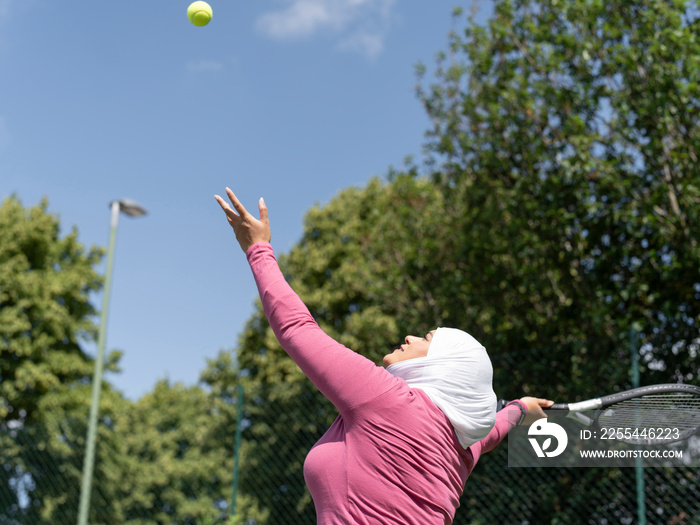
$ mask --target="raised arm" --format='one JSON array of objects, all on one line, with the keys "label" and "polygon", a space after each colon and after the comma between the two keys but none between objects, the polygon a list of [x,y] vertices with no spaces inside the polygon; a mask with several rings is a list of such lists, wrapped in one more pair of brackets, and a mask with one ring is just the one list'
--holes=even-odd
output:
[{"label": "raised arm", "polygon": [[284,279],[269,243],[271,236],[267,209],[262,198],[259,202],[260,220],[256,219],[245,210],[231,190],[226,190],[234,210],[220,197],[215,198],[223,209],[241,247],[245,251],[254,275],[265,313],[280,343],[284,349],[319,390],[342,412],[385,392],[394,384],[394,378],[382,368],[376,366],[371,361],[340,344],[323,332],[301,300]]}]

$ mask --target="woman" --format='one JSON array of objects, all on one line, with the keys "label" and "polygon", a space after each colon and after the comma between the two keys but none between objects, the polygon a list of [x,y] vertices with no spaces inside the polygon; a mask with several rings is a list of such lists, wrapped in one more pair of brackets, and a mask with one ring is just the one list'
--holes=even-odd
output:
[{"label": "woman", "polygon": [[258,203],[260,219],[255,219],[240,203],[233,192],[226,188],[233,210],[219,195],[215,196],[249,261],[266,315],[281,345],[311,381],[338,409],[340,415],[308,454],[304,466],[304,476],[314,501],[318,524],[339,524],[424,525],[452,523],[465,482],[481,455],[495,447],[519,418],[529,410],[533,419],[545,416],[540,408],[551,405],[552,401],[528,397],[512,402],[496,415],[496,400],[491,385],[492,371],[486,350],[473,338],[461,330],[438,328],[421,337],[407,336],[402,346],[383,358],[385,369],[336,342],[321,330],[303,303],[285,281],[272,251],[268,211],[262,198]]}]

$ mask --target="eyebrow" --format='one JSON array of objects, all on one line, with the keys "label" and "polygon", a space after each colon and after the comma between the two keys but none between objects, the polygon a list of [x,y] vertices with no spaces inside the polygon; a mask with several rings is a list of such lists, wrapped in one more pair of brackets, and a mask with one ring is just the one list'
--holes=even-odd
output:
[{"label": "eyebrow", "polygon": [[432,330],[426,334],[425,339],[428,340],[428,337],[429,335],[431,340],[436,330]]}]

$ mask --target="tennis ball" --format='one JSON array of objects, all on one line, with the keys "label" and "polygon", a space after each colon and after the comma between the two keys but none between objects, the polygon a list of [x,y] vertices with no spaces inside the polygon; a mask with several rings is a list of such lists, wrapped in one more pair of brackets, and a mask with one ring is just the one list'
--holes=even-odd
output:
[{"label": "tennis ball", "polygon": [[211,20],[213,13],[209,3],[202,1],[194,1],[188,8],[187,12],[188,18],[192,24],[199,27],[207,25]]}]

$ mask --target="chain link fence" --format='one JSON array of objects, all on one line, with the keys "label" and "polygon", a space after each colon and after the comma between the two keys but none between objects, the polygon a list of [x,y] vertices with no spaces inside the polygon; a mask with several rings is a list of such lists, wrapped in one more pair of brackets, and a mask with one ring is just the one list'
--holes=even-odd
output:
[{"label": "chain link fence", "polygon": [[[166,440],[157,442],[152,434],[128,435],[128,442],[138,444],[125,447],[126,434],[117,434],[121,418],[128,419],[128,415],[113,414],[101,420],[89,523],[93,525],[123,524],[252,525],[274,524],[305,525],[315,523],[314,505],[304,483],[302,470],[305,456],[335,416],[335,410],[306,381],[286,388],[288,395],[246,388],[242,413],[232,409],[228,422],[187,432],[174,427],[159,435]],[[467,483],[454,523],[460,525],[519,524],[655,524],[678,525],[700,524],[700,468],[644,468],[642,478],[634,468],[508,468],[508,440],[481,458]],[[76,524],[84,448],[80,439],[69,439],[71,435],[84,435],[85,422],[72,432],[55,432],[9,425],[0,425],[0,525]],[[496,391],[507,390],[505,382],[525,356],[521,353],[493,355]],[[621,370],[630,365],[626,350],[618,356]],[[165,461],[158,451],[174,443]],[[551,374],[563,373],[564,368],[551,367]],[[643,483],[643,498],[638,497],[638,484]],[[239,439],[234,439],[237,427],[241,431]],[[240,398],[232,400],[231,407],[236,407]]]}]

